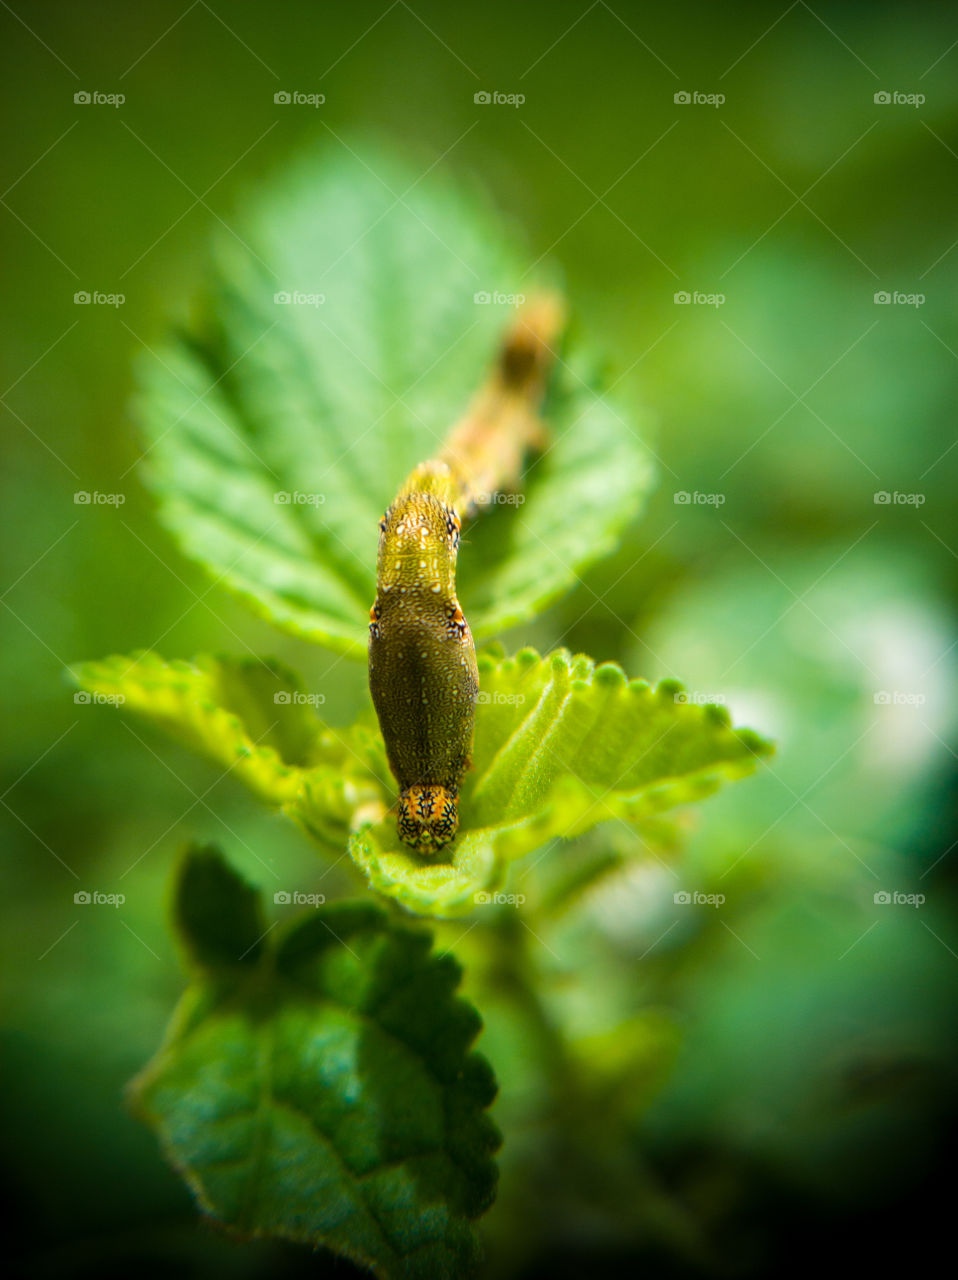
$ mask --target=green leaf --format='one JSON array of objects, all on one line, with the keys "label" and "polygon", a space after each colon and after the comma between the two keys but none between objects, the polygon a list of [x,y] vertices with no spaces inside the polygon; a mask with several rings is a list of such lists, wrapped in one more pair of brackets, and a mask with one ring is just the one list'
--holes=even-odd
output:
[{"label": "green leaf", "polygon": [[[349,836],[349,852],[374,888],[420,914],[447,916],[468,911],[503,884],[510,862],[555,838],[576,836],[612,817],[642,823],[660,811],[705,797],[726,780],[745,776],[772,750],[769,743],[747,729],[733,730],[725,707],[691,703],[678,682],[665,680],[654,689],[642,680],[628,681],[620,667],[558,650],[544,658],[528,648],[507,659],[490,650],[482,655],[472,770],[466,775],[460,798],[460,832],[446,861],[420,857],[399,842],[389,810],[396,795],[378,730],[362,720],[347,730],[332,731],[309,713],[309,741],[295,702],[296,719],[275,742],[295,740],[305,760],[301,766],[285,761],[273,746],[256,746],[243,716],[215,705],[216,692],[231,691],[232,705],[262,725],[268,717],[268,680],[246,662],[209,658],[166,664],[150,654],[82,665],[74,672],[84,686],[96,692],[125,696],[127,705],[168,728],[220,762],[231,764],[235,773],[324,844],[340,850]],[[276,675],[285,690],[298,689],[292,676]]]},{"label": "green leaf", "polygon": [[361,725],[335,732],[316,715],[297,678],[274,661],[203,656],[193,662],[165,661],[149,651],[79,664],[72,669],[73,679],[83,688],[147,718],[245,783],[262,799],[303,823],[320,842],[341,850],[356,808],[380,798],[388,772],[378,735]]},{"label": "green leaf", "polygon": [[[498,1132],[485,1111],[497,1091],[488,1063],[469,1049],[482,1025],[473,1007],[455,995],[461,972],[451,956],[430,954],[431,936],[393,920],[380,908],[359,902],[316,909],[278,938],[271,934],[253,964],[225,969],[218,961],[197,971],[158,1055],[131,1086],[136,1104],[206,1212],[242,1235],[280,1237],[330,1249],[383,1277],[438,1278],[470,1275],[479,1260],[472,1222],[494,1198]],[[178,917],[184,919],[198,877],[208,885],[214,855],[207,849],[186,858],[178,885]],[[208,914],[205,931],[194,917],[190,944],[194,955],[212,956],[220,950],[223,933]],[[220,858],[216,869],[225,908],[249,891]]]},{"label": "green leaf", "polygon": [[612,817],[637,822],[676,805],[702,799],[725,781],[749,774],[772,746],[749,729],[733,730],[724,706],[691,704],[679,683],[665,680],[655,689],[642,680],[630,680],[611,662],[597,666],[589,658],[559,650],[543,658],[529,648],[510,658],[480,655],[480,689],[472,772],[468,774],[460,798],[460,831],[449,862],[428,862],[399,843],[392,819],[361,825],[351,838],[350,851],[376,888],[417,912],[446,916],[468,910],[502,885],[510,862],[555,838],[575,836]]},{"label": "green leaf", "polygon": [[[529,294],[535,286],[523,277],[528,263],[477,199],[378,154],[365,163],[340,156],[311,157],[286,176],[242,224],[242,243],[230,236],[218,244],[205,322],[144,366],[138,412],[149,440],[147,480],[159,499],[161,515],[187,554],[277,625],[361,659],[365,654],[367,612],[374,597],[378,521],[412,466],[432,456],[484,377],[513,308],[474,302],[477,293]],[[573,585],[586,566],[611,549],[650,487],[649,458],[625,412],[597,389],[582,355],[566,352],[545,409],[553,445],[529,465],[520,504],[501,504],[469,526],[460,562],[460,599],[478,639],[528,617]],[[323,296],[317,305],[275,302],[277,294]]]}]

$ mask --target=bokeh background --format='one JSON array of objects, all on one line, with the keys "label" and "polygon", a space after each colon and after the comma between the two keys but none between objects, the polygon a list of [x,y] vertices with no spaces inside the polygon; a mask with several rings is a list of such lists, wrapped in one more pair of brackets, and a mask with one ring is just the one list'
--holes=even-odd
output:
[{"label": "bokeh background", "polygon": [[[953,705],[958,357],[958,15],[937,4],[486,3],[101,3],[8,4],[0,10],[2,328],[4,809],[4,1088],[0,1091],[9,1249],[28,1276],[323,1274],[328,1264],[292,1247],[236,1244],[198,1223],[187,1193],[122,1103],[122,1086],[153,1052],[183,982],[164,912],[171,859],[189,837],[216,839],[260,883],[265,863],[292,886],[316,882],[316,854],[229,780],[109,709],[76,704],[64,670],[71,661],[150,646],[173,658],[207,650],[274,652],[320,682],[337,659],[271,632],[176,554],[136,478],[139,444],[128,410],[134,366],[188,308],[213,233],[302,146],[387,145],[422,172],[432,165],[479,182],[539,259],[560,263],[579,326],[606,349],[610,380],[647,425],[660,467],[658,492],[618,553],[513,643],[567,644],[652,679],[674,674],[780,743],[772,766],[681,819],[685,844],[672,858],[630,856],[571,909],[557,909],[526,959],[544,994],[536,1043],[511,1016],[492,961],[468,938],[460,947],[488,1026],[482,1042],[503,1084],[497,1115],[507,1135],[500,1200],[485,1224],[492,1275],[572,1275],[592,1266],[657,1274],[755,1274],[813,1264],[847,1246],[860,1266],[920,1258],[946,1227],[944,1154],[953,1135],[956,976]],[[589,1107],[547,1073],[550,1026],[562,1025],[593,1086]],[[325,712],[346,722],[366,698],[363,670],[339,661]],[[605,829],[554,856],[555,884],[623,838]],[[75,891],[123,892],[123,908],[75,905]],[[323,107],[274,104],[275,92],[324,93]],[[720,908],[676,905],[679,891],[725,895]],[[121,306],[74,304],[78,291],[125,295]],[[75,503],[77,491],[123,494],[122,506]],[[74,103],[75,93],[125,94],[123,105]],[[475,103],[477,92],[525,96],[521,105]],[[323,881],[327,893],[355,888],[341,867]]]}]

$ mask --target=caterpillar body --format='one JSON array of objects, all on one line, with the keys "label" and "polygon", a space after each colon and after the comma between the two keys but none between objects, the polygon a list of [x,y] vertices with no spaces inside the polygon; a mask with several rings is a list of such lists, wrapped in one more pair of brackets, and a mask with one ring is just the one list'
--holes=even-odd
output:
[{"label": "caterpillar body", "polygon": [[369,615],[369,685],[391,768],[399,787],[397,827],[400,840],[421,854],[434,855],[456,838],[459,789],[471,759],[478,677],[474,640],[457,598],[455,574],[462,524],[501,491],[518,487],[524,454],[545,444],[546,436],[539,412],[564,311],[558,298],[550,294],[528,303],[504,338],[495,366],[463,417],[451,430],[438,456],[415,467],[380,522],[376,598]]}]

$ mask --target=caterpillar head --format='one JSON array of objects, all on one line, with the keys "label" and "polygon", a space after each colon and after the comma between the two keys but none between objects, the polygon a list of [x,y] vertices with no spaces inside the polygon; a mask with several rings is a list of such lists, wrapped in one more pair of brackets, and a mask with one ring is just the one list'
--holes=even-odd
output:
[{"label": "caterpillar head", "polygon": [[427,855],[434,854],[454,839],[458,828],[458,799],[455,793],[440,785],[415,785],[404,790],[400,796],[397,819],[398,833],[402,841],[421,854]]},{"label": "caterpillar head", "polygon": [[455,510],[434,493],[416,490],[400,495],[385,513],[380,523],[378,578],[380,590],[423,588],[454,595],[455,569],[460,537],[460,519]]}]

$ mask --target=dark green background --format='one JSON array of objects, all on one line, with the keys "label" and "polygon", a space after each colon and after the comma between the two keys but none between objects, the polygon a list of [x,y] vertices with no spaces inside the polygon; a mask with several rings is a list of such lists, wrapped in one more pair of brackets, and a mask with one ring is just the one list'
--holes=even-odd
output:
[{"label": "dark green background", "polygon": [[[953,495],[958,384],[958,13],[943,5],[487,4],[47,4],[2,6],[2,327],[4,574],[5,1082],[1,1098],[15,1248],[30,1275],[306,1273],[323,1266],[295,1250],[244,1249],[196,1226],[188,1197],[120,1101],[122,1085],[153,1051],[181,983],[164,915],[170,859],[189,836],[218,839],[254,880],[311,888],[318,870],[306,843],[211,770],[110,710],[75,704],[63,668],[74,660],[150,646],[173,658],[204,650],[278,652],[328,691],[327,715],[345,722],[365,698],[364,671],[272,633],[183,562],[155,521],[136,478],[137,438],[127,410],[134,364],[188,308],[214,231],[301,146],[387,145],[420,172],[432,165],[479,180],[530,248],[561,264],[578,326],[607,350],[611,378],[647,423],[661,464],[658,493],[622,548],[563,603],[509,641],[570,645],[654,679],[672,673],[781,742],[771,769],[688,816],[688,846],[672,871],[649,859],[553,928],[533,959],[548,1000],[591,1061],[622,1060],[629,1144],[563,1145],[566,1105],[541,1101],[541,1085],[488,991],[484,1047],[504,1084],[499,1117],[507,1133],[502,1195],[488,1222],[491,1269],[500,1274],[653,1263],[653,1274],[709,1264],[745,1272],[818,1250],[834,1228],[855,1238],[860,1259],[929,1245],[935,1163],[954,1111],[952,1037],[958,956],[949,811],[954,799],[953,609],[958,523]],[[722,911],[673,907],[678,888],[726,893]],[[636,1182],[640,1159],[673,1207],[651,1213]],[[126,893],[122,909],[74,905],[78,888]],[[278,90],[326,94],[322,108],[273,104]],[[73,305],[78,290],[125,294],[122,307]],[[75,504],[79,490],[125,494],[121,508]],[[74,104],[80,90],[126,94],[122,107]],[[525,94],[521,107],[474,104],[478,90]],[[875,892],[924,893],[922,906],[875,905]],[[722,306],[675,305],[679,290],[725,295]],[[674,103],[681,90],[725,94],[721,107]],[[922,106],[875,104],[877,91],[925,94]],[[877,291],[924,295],[921,306],[875,304]],[[676,492],[723,495],[722,506],[675,503]],[[922,504],[875,504],[877,491],[922,495]],[[640,1016],[634,1052],[615,1018]],[[342,867],[322,882],[327,894],[351,887]]]}]

